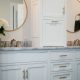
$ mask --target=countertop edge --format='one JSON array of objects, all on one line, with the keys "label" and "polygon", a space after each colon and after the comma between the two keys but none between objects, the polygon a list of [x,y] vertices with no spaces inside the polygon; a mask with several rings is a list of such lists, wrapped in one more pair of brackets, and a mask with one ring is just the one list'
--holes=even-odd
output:
[{"label": "countertop edge", "polygon": [[46,48],[36,48],[24,47],[17,48],[11,47],[12,48],[8,47],[6,48],[0,48],[0,51],[30,51],[34,50],[32,51],[39,50],[80,50],[80,47],[58,47]]}]

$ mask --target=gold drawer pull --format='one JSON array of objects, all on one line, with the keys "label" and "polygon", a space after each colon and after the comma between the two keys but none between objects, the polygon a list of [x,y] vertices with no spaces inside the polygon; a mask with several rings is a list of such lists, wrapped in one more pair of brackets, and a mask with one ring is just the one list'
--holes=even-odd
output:
[{"label": "gold drawer pull", "polygon": [[61,77],[58,79],[66,79],[68,77]]},{"label": "gold drawer pull", "polygon": [[67,57],[67,55],[60,55],[60,57]]},{"label": "gold drawer pull", "polygon": [[68,67],[66,66],[59,66],[60,68],[63,67]]},{"label": "gold drawer pull", "polygon": [[23,79],[25,80],[25,70],[23,70]]},{"label": "gold drawer pull", "polygon": [[28,79],[28,70],[26,70],[26,79]]}]

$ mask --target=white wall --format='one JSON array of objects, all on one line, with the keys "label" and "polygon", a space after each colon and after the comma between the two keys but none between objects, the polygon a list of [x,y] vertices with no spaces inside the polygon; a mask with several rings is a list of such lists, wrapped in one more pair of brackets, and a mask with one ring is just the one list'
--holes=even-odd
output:
[{"label": "white wall", "polygon": [[30,5],[30,0],[26,0],[28,8],[28,17],[25,23],[19,30],[11,32],[6,32],[6,35],[4,36],[3,37],[0,33],[0,36],[2,40],[6,40],[9,41],[13,39],[13,38],[20,41],[25,40],[31,40],[31,33],[30,35],[31,31],[31,25],[30,20],[31,22],[31,15],[30,17],[31,11],[30,13],[30,8],[29,3]]},{"label": "white wall", "polygon": [[[80,3],[76,0],[66,0],[67,3],[66,7],[67,7],[66,11],[67,15],[66,14],[67,18],[67,24],[66,27],[67,25],[67,30],[74,31],[74,29],[75,17],[79,12],[80,14]],[[76,32],[78,33],[67,33],[67,40],[71,40],[72,41],[76,39],[80,39],[80,35],[79,37],[80,33],[80,32]]]}]

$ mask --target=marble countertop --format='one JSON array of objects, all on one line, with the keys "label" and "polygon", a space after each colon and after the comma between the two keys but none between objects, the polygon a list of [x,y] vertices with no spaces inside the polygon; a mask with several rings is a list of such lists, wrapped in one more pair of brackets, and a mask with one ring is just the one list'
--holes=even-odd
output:
[{"label": "marble countertop", "polygon": [[7,47],[5,48],[0,48],[0,51],[20,51],[33,50],[80,50],[80,47],[47,47],[39,48],[27,47],[18,47],[20,48],[16,47]]}]

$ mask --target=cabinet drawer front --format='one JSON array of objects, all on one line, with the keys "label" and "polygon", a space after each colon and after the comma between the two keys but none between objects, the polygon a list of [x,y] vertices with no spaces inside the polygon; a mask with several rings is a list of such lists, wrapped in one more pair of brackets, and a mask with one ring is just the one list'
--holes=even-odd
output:
[{"label": "cabinet drawer front", "polygon": [[69,72],[68,74],[64,74],[54,75],[52,74],[51,76],[51,80],[72,80],[72,76]]},{"label": "cabinet drawer front", "polygon": [[56,71],[67,70],[71,70],[72,68],[72,64],[70,63],[54,63],[56,64],[52,63],[51,64],[51,71]]},{"label": "cabinet drawer front", "polygon": [[[28,52],[16,52],[12,51],[14,52],[11,51],[11,53],[7,52],[0,54],[0,63],[2,64],[6,64],[4,65],[14,63],[19,63],[26,62],[24,63],[31,62],[42,62],[47,60],[48,54],[44,51],[40,52],[42,51],[38,52],[40,51]],[[46,53],[46,54],[45,55],[45,53]]]},{"label": "cabinet drawer front", "polygon": [[51,51],[50,58],[52,60],[72,60],[74,58],[72,53],[71,53],[63,52],[65,53],[59,52],[54,52],[52,53]]},{"label": "cabinet drawer front", "polygon": [[19,66],[3,66],[5,67],[0,67],[0,68],[2,72],[5,71],[12,71],[17,70],[21,70],[21,67]]},{"label": "cabinet drawer front", "polygon": [[58,25],[63,24],[64,26],[64,20],[65,19],[61,18],[55,17],[57,18],[49,19],[51,18],[47,19],[44,19],[45,23],[47,24],[51,24],[56,25],[54,24]]},{"label": "cabinet drawer front", "polygon": [[76,53],[75,56],[76,59],[80,60],[80,52],[74,52]]}]

